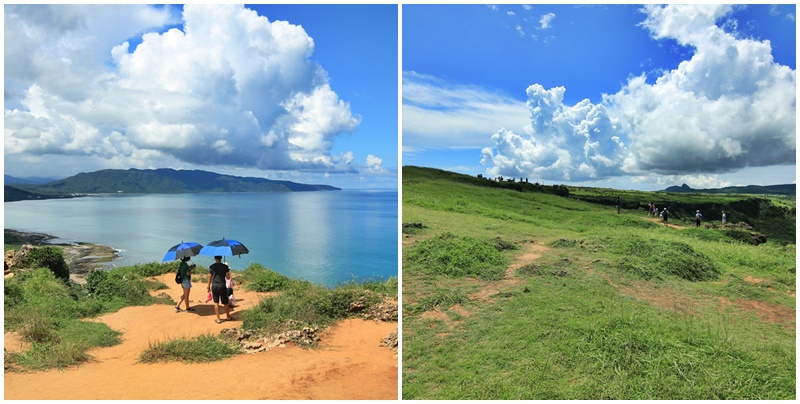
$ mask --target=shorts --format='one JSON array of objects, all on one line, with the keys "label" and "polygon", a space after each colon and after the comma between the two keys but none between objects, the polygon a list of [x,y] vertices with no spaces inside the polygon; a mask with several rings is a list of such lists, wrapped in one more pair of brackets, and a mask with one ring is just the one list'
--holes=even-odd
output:
[{"label": "shorts", "polygon": [[229,303],[228,298],[227,290],[224,285],[218,286],[212,285],[212,298],[215,304],[220,304],[226,305]]},{"label": "shorts", "polygon": [[191,280],[185,279],[184,279],[181,284],[182,288],[185,289],[189,289],[192,287],[192,283]]}]

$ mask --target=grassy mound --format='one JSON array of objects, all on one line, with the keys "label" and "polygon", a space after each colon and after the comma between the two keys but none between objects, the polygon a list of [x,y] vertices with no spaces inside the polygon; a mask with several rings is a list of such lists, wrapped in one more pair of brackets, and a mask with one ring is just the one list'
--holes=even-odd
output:
[{"label": "grassy mound", "polygon": [[139,356],[139,361],[143,363],[149,363],[177,361],[187,363],[210,362],[224,359],[236,355],[239,351],[239,347],[215,336],[207,335],[203,335],[198,337],[190,339],[183,338],[152,344]]},{"label": "grassy mound", "polygon": [[705,281],[718,279],[721,273],[720,268],[705,254],[696,250],[689,244],[678,241],[651,239],[628,239],[616,238],[609,241],[610,249],[614,252],[624,256],[617,267],[623,271],[633,273],[646,279],[654,278],[658,279],[665,275],[670,275],[691,281]]},{"label": "grassy mound", "polygon": [[492,244],[469,237],[460,237],[450,233],[445,233],[436,237],[421,242],[409,250],[406,256],[408,265],[403,268],[413,271],[418,271],[435,275],[454,276],[473,276],[488,279],[498,279],[502,277],[508,260]]}]

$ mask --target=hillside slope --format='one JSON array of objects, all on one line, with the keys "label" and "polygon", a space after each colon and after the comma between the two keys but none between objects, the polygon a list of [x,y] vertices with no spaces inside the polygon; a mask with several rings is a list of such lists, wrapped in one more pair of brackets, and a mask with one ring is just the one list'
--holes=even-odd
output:
[{"label": "hillside slope", "polygon": [[640,209],[624,209],[618,214],[610,206],[579,200],[570,188],[570,197],[481,186],[455,174],[419,168],[403,169],[402,215],[403,227],[403,399],[796,399],[795,369],[796,349],[796,246],[775,241],[753,246],[733,230],[658,223]]}]

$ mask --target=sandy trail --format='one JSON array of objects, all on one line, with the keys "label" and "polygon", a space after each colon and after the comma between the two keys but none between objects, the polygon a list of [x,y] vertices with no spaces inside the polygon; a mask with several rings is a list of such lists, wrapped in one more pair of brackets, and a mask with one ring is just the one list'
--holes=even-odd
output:
[{"label": "sandy trail", "polygon": [[[92,349],[93,361],[63,371],[55,370],[31,373],[6,373],[4,377],[5,399],[316,399],[398,399],[398,358],[394,352],[380,345],[381,340],[397,329],[397,324],[351,319],[343,321],[325,331],[319,349],[307,350],[291,345],[261,353],[240,355],[218,362],[202,364],[167,363],[151,364],[137,363],[138,356],[150,343],[183,337],[192,337],[204,334],[217,334],[221,329],[240,327],[240,311],[253,307],[264,294],[235,290],[240,305],[232,313],[235,321],[216,324],[212,303],[205,304],[205,283],[195,283],[190,300],[197,313],[184,312],[176,313],[171,306],[128,307],[97,319],[122,332],[122,343],[113,347]],[[168,293],[176,301],[180,295],[179,285],[174,283],[172,273],[157,278],[169,287]]]}]

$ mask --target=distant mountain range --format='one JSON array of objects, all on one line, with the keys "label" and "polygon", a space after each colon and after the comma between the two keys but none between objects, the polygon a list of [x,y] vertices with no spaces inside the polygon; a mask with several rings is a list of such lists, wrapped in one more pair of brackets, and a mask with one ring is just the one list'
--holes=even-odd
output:
[{"label": "distant mountain range", "polygon": [[110,169],[87,173],[81,173],[67,178],[40,184],[19,184],[5,187],[5,201],[39,198],[40,199],[80,194],[107,193],[189,193],[212,192],[282,192],[329,191],[341,189],[327,185],[313,185],[251,177],[239,177],[198,170],[182,170],[166,169],[146,170],[132,169],[124,170]]},{"label": "distant mountain range", "polygon": [[694,189],[683,183],[681,186],[672,186],[665,189],[664,192],[683,193],[699,193],[722,194],[760,194],[783,195],[796,195],[796,184],[789,184],[762,186],[753,185],[745,186],[737,186],[720,188],[704,189]]}]

